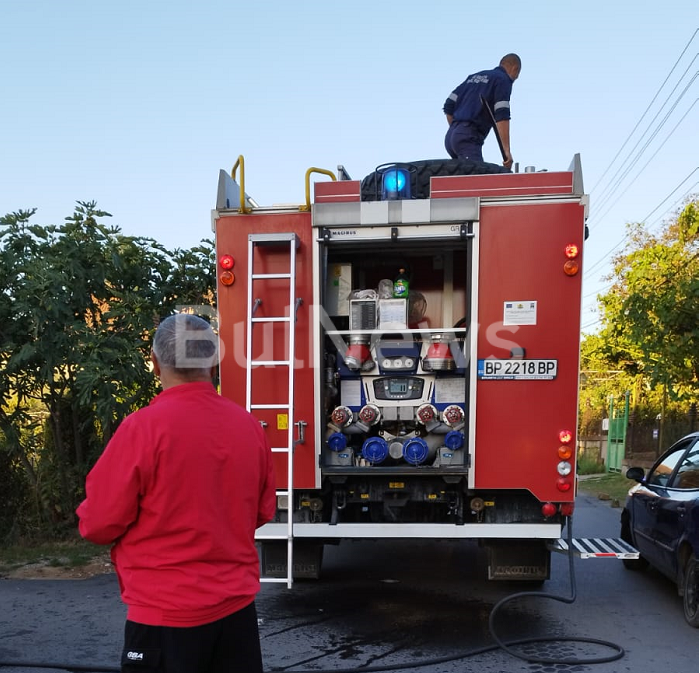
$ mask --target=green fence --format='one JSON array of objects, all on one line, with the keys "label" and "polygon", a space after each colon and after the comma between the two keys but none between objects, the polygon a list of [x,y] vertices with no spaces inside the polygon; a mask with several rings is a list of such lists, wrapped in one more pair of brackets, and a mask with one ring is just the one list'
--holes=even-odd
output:
[{"label": "green fence", "polygon": [[606,463],[607,471],[612,472],[621,472],[622,464],[622,460],[625,455],[625,446],[629,417],[629,401],[630,395],[627,391],[624,396],[624,400],[620,399],[616,400],[614,396],[610,396],[607,455]]}]

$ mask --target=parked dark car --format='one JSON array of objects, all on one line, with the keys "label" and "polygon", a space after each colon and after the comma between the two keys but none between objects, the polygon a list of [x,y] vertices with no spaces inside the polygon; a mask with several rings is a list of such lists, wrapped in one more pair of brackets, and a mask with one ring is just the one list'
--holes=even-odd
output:
[{"label": "parked dark car", "polygon": [[683,596],[684,615],[688,623],[698,628],[698,494],[699,472],[699,440],[696,432],[679,440],[659,458],[646,475],[641,467],[630,467],[625,476],[640,483],[630,489],[621,518],[621,537],[640,551],[640,558],[623,560],[625,567],[634,570],[643,570],[650,564],[677,584],[679,595]]}]

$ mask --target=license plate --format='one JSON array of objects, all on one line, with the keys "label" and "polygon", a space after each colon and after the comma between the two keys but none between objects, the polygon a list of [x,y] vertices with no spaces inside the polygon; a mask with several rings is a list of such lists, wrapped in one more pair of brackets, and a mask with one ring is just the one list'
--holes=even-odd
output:
[{"label": "license plate", "polygon": [[553,359],[524,359],[520,360],[510,359],[483,359],[478,361],[477,373],[478,379],[489,380],[552,380],[556,378],[558,361]]}]

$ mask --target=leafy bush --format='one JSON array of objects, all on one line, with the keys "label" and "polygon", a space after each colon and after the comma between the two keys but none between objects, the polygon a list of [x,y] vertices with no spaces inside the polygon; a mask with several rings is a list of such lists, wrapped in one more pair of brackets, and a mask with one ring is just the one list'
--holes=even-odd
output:
[{"label": "leafy bush", "polygon": [[161,317],[172,314],[181,306],[214,304],[214,244],[209,240],[190,250],[169,251],[151,239],[123,236],[118,229],[100,223],[109,214],[97,209],[95,204],[79,202],[72,216],[61,225],[39,226],[30,221],[36,211],[21,211],[0,218],[0,429],[6,439],[0,463],[1,532],[19,526],[26,535],[39,529],[58,536],[75,527],[74,510],[82,497],[84,478],[125,415],[146,404],[156,392],[155,379],[149,366],[151,337]]}]

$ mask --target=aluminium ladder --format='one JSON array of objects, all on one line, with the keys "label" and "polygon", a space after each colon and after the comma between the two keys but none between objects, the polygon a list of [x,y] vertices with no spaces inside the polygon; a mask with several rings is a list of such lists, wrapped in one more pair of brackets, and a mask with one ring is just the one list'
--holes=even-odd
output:
[{"label": "aluminium ladder", "polygon": [[[282,578],[260,578],[265,582],[286,582],[290,589],[293,581],[293,459],[295,442],[294,437],[294,373],[296,312],[301,302],[296,296],[296,252],[300,241],[295,233],[248,234],[248,289],[246,339],[246,409],[253,414],[259,409],[275,409],[287,414],[287,445],[280,447],[272,447],[272,453],[282,453],[287,455],[287,488],[276,490],[276,497],[287,497],[287,523],[286,534],[256,534],[256,540],[287,540],[287,576]],[[255,325],[261,323],[287,323],[287,360],[253,360],[253,333]],[[278,402],[263,404],[253,403],[253,368],[261,366],[288,369],[288,377],[287,396]],[[260,297],[254,298],[253,284],[255,280],[282,279],[289,281],[289,293],[288,316],[255,317],[256,310],[264,302]],[[289,246],[289,272],[277,273],[255,273],[253,268],[256,248],[264,246],[284,246]],[[284,389],[279,389],[278,394],[282,393]]]}]

